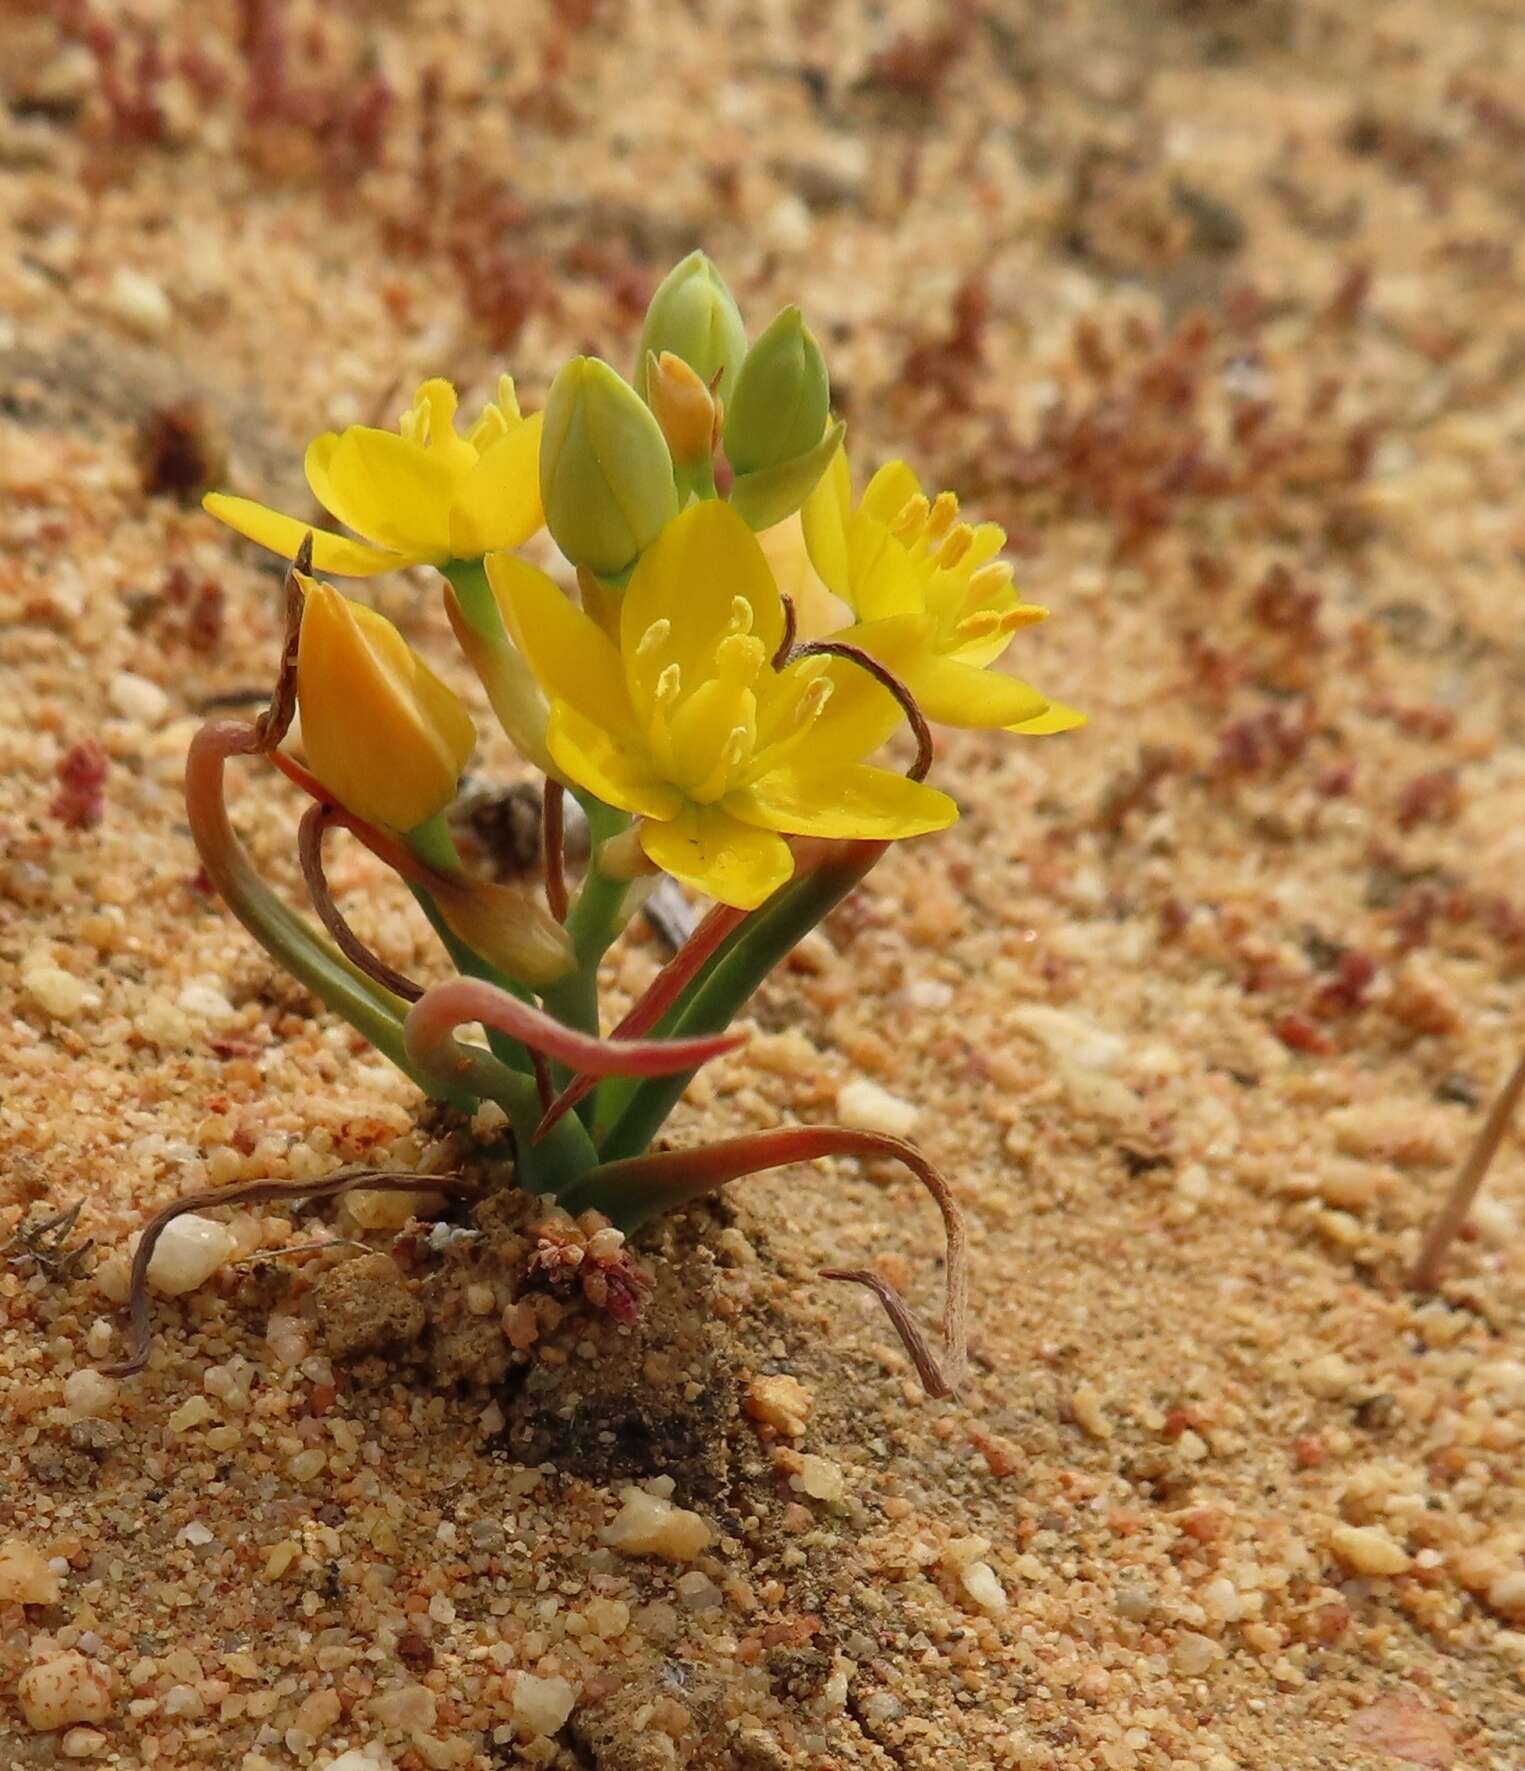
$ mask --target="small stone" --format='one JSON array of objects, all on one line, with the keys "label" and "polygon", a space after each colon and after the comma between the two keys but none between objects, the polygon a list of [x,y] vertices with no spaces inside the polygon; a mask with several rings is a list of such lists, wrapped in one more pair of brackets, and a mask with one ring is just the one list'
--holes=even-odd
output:
[{"label": "small stone", "polygon": [[9,1538],[0,1544],[0,1604],[49,1605],[56,1603],[60,1595],[59,1581],[45,1557],[33,1546],[18,1538]]},{"label": "small stone", "polygon": [[167,1423],[170,1430],[176,1433],[188,1432],[214,1418],[215,1410],[204,1395],[194,1395],[168,1416]]},{"label": "small stone", "polygon": [[988,1562],[976,1560],[969,1563],[961,1572],[959,1577],[964,1593],[979,1610],[991,1617],[1007,1610],[1008,1600],[1004,1587]]},{"label": "small stone", "polygon": [[568,1680],[558,1677],[542,1678],[532,1674],[520,1672],[512,1694],[512,1711],[516,1724],[530,1734],[547,1737],[555,1735],[565,1724],[577,1701],[577,1691]]},{"label": "small stone", "polygon": [[371,1716],[385,1728],[407,1734],[417,1730],[432,1732],[437,1718],[437,1697],[428,1687],[417,1684],[409,1684],[400,1688],[379,1693],[371,1700],[370,1709]]},{"label": "small stone", "polygon": [[690,1562],[711,1545],[712,1531],[698,1513],[679,1507],[640,1488],[631,1487],[623,1490],[621,1510],[601,1534],[602,1542],[619,1553],[632,1556],[651,1555],[678,1562]]},{"label": "small stone", "polygon": [[161,1701],[162,1712],[168,1716],[192,1719],[199,1717],[205,1713],[205,1704],[200,1694],[193,1685],[182,1683],[173,1686],[165,1693]]},{"label": "small stone", "polygon": [[215,1027],[225,1026],[237,1017],[237,1011],[225,995],[213,985],[205,981],[193,981],[182,988],[176,999],[176,1006],[184,1013],[192,1018]]},{"label": "small stone", "polygon": [[1218,1656],[1218,1647],[1210,1638],[1194,1632],[1185,1631],[1177,1639],[1172,1650],[1172,1661],[1178,1672],[1189,1677],[1196,1677],[1205,1673]]},{"label": "small stone", "polygon": [[391,1231],[403,1229],[411,1219],[435,1217],[446,1204],[445,1195],[431,1191],[384,1191],[373,1189],[356,1189],[344,1196],[344,1212],[356,1226],[367,1231]]},{"label": "small stone", "polygon": [[1487,1604],[1495,1611],[1513,1618],[1525,1616],[1525,1572],[1517,1570],[1506,1574],[1493,1581],[1487,1589]]},{"label": "small stone", "polygon": [[118,266],[106,290],[104,304],[108,312],[130,330],[146,339],[158,339],[168,333],[174,321],[173,307],[163,288],[149,277],[126,266]]},{"label": "small stone", "polygon": [[1302,1386],[1312,1394],[1326,1400],[1336,1400],[1346,1395],[1356,1382],[1358,1375],[1352,1366],[1339,1354],[1330,1352],[1313,1360],[1303,1368],[1299,1375]]},{"label": "small stone", "polygon": [[718,1608],[723,1603],[723,1595],[718,1585],[706,1574],[698,1570],[693,1570],[680,1577],[676,1584],[678,1595],[685,1608],[691,1611],[704,1611]]},{"label": "small stone", "polygon": [[820,1456],[806,1454],[801,1457],[798,1473],[791,1477],[790,1486],[813,1499],[829,1503],[841,1502],[845,1493],[845,1479],[840,1466]]},{"label": "small stone", "polygon": [[1355,1743],[1413,1765],[1441,1771],[1453,1764],[1458,1748],[1456,1735],[1447,1719],[1404,1689],[1390,1692],[1352,1716],[1346,1725],[1347,1736]]},{"label": "small stone", "polygon": [[596,1635],[605,1640],[616,1639],[625,1633],[630,1623],[630,1606],[626,1601],[594,1597],[584,1608],[584,1615],[590,1628]]},{"label": "small stone", "polygon": [[86,985],[70,973],[55,965],[45,963],[32,966],[23,974],[22,983],[26,993],[49,1015],[58,1020],[69,1020],[75,1017],[85,1005],[88,993]]},{"label": "small stone", "polygon": [[63,1757],[76,1760],[85,1759],[98,1755],[108,1744],[108,1737],[98,1730],[84,1727],[74,1727],[65,1732],[58,1743]]},{"label": "small stone", "polygon": [[310,1742],[321,1740],[340,1718],[342,1708],[338,1693],[332,1688],[323,1688],[308,1695],[298,1707],[292,1725]]},{"label": "small stone", "polygon": [[108,684],[107,697],[112,708],[123,717],[149,727],[156,727],[166,718],[170,710],[170,699],[164,690],[150,680],[130,672],[121,671],[114,674]]},{"label": "small stone", "polygon": [[900,1138],[911,1137],[919,1118],[919,1109],[867,1078],[856,1078],[839,1088],[836,1100],[837,1118],[845,1125],[853,1129],[876,1132]]},{"label": "small stone", "polygon": [[1076,1422],[1089,1437],[1098,1440],[1105,1440],[1111,1437],[1112,1427],[1103,1410],[1099,1394],[1092,1384],[1084,1384],[1077,1387],[1071,1398],[1072,1413]]},{"label": "small stone", "polygon": [[793,1376],[780,1374],[756,1377],[749,1384],[745,1405],[749,1415],[787,1437],[802,1437],[815,1406],[813,1394]]},{"label": "small stone", "polygon": [[1338,1560],[1358,1574],[1370,1576],[1393,1576],[1405,1572],[1410,1565],[1410,1558],[1385,1530],[1378,1526],[1357,1527],[1342,1524],[1334,1528],[1329,1534],[1329,1547]]},{"label": "small stone", "polygon": [[68,1651],[28,1668],[18,1681],[17,1696],[27,1725],[37,1731],[49,1731],[75,1724],[109,1721],[112,1713],[111,1689],[106,1671],[77,1652]]},{"label": "small stone", "polygon": [[327,1771],[392,1771],[393,1761],[378,1743],[362,1749],[349,1749],[331,1761],[327,1767]]},{"label": "small stone", "polygon": [[236,1248],[235,1238],[223,1224],[194,1213],[187,1213],[168,1223],[155,1248],[148,1269],[148,1280],[154,1291],[167,1296],[178,1296],[198,1288],[231,1258]]},{"label": "small stone", "polygon": [[108,1414],[114,1406],[119,1390],[117,1381],[89,1368],[82,1368],[70,1374],[63,1385],[63,1397],[65,1406],[73,1420],[100,1418]]}]

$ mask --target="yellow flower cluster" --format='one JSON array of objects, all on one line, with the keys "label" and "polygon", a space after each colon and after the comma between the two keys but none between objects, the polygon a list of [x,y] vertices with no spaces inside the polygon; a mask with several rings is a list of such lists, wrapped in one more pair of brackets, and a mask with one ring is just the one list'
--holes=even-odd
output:
[{"label": "yellow flower cluster", "polygon": [[[1083,716],[993,667],[1019,629],[1045,616],[1015,589],[1000,527],[963,521],[951,492],[929,499],[905,462],[882,466],[856,500],[816,341],[791,307],[746,351],[744,329],[712,267],[697,255],[675,269],[651,308],[636,391],[605,364],[579,357],[555,379],[544,415],[522,416],[510,380],[464,435],[456,428],[456,391],[444,380],[425,381],[395,432],[360,425],[316,438],[304,462],[312,493],[346,531],[313,533],[315,570],[354,577],[425,563],[446,574],[451,621],[501,720],[524,754],[568,787],[635,822],[622,864],[653,867],[731,906],[753,908],[793,874],[792,836],[878,841],[924,835],[956,820],[948,795],[868,760],[904,718],[908,699],[931,721],[1033,734],[1067,730]],[[381,617],[323,585],[311,586],[296,671],[303,737],[311,772],[353,816],[404,834],[427,824],[451,801],[476,734],[464,706]],[[246,537],[290,557],[309,531],[300,520],[244,499],[214,493],[205,507]],[[515,552],[546,523],[578,574],[580,601]]]}]

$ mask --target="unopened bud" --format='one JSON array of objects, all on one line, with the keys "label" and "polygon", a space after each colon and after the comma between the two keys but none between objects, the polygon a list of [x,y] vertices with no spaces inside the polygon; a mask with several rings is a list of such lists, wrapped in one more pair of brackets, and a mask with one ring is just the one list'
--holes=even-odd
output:
[{"label": "unopened bud", "polygon": [[837,420],[811,450],[776,465],[736,476],[729,494],[730,504],[755,532],[769,529],[801,508],[823,476],[841,444],[846,427]]},{"label": "unopened bud", "polygon": [[616,577],[628,568],[678,509],[671,456],[659,425],[649,409],[609,365],[596,358],[573,357],[553,381],[546,403],[540,457],[541,488],[548,528],[567,559],[605,577]]},{"label": "unopened bud", "polygon": [[747,349],[744,323],[733,297],[710,259],[698,250],[680,261],[659,285],[648,308],[638,350],[638,384],[649,400],[652,394],[647,379],[648,357],[668,352],[685,362],[718,398],[728,401]]},{"label": "unopened bud", "polygon": [[424,663],[390,622],[368,607],[349,601],[328,585],[304,579],[306,597],[298,650],[297,685],[304,749],[310,771],[346,810],[369,822],[405,832],[430,819],[454,799],[461,771],[475,744],[475,727],[462,701]]},{"label": "unopened bud", "polygon": [[827,422],[830,403],[829,377],[821,350],[795,305],[782,310],[748,352],[725,413],[724,438],[726,453],[737,474],[749,474],[794,460],[819,445]]}]

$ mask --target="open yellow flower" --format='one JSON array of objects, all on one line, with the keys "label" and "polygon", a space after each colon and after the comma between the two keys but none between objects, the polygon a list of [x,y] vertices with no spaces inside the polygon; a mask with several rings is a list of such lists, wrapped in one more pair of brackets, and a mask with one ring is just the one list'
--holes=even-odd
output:
[{"label": "open yellow flower", "polygon": [[801,525],[811,561],[824,584],[853,610],[857,623],[831,637],[862,647],[902,679],[929,720],[962,727],[998,727],[1025,734],[1055,733],[1082,725],[1086,717],[1019,680],[988,668],[1005,652],[1015,631],[1045,618],[1048,610],[1022,601],[1008,563],[998,558],[1007,536],[997,524],[960,522],[956,495],[946,491],[929,501],[909,466],[894,460],[877,471],[855,507],[846,455],[839,451],[803,508]]},{"label": "open yellow flower", "polygon": [[[498,394],[463,437],[455,428],[457,396],[450,382],[436,378],[423,383],[395,432],[358,425],[319,436],[309,445],[304,463],[307,480],[318,502],[361,540],[333,532],[313,531],[315,570],[346,576],[370,576],[402,566],[477,559],[489,551],[520,546],[544,523],[539,484],[540,415],[521,416],[510,377],[503,376]],[[204,508],[244,536],[287,558],[294,557],[311,525],[247,499],[214,492],[203,499]]]},{"label": "open yellow flower", "polygon": [[451,802],[477,734],[465,706],[408,645],[396,628],[373,610],[343,597],[332,586],[301,578],[305,601],[298,648],[297,689],[303,747],[311,773],[346,810],[369,822],[406,832],[427,821]]},{"label": "open yellow flower", "polygon": [[640,817],[639,844],[652,864],[696,889],[737,908],[754,908],[791,876],[794,863],[785,835],[878,840],[910,837],[946,827],[958,817],[955,802],[936,790],[860,760],[881,743],[901,717],[892,697],[850,661],[812,656],[777,670],[772,663],[786,630],[782,601],[760,546],[744,521],[722,501],[703,501],[673,519],[640,558],[619,607],[617,643],[528,563],[500,553],[488,558],[487,572],[510,633],[534,669],[550,701],[547,744],[560,772],[605,802]]}]

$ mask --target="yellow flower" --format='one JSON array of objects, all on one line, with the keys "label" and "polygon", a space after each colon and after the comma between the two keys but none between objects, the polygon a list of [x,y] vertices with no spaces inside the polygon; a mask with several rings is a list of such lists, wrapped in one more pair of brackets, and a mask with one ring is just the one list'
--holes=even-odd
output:
[{"label": "yellow flower", "polygon": [[[489,550],[518,547],[543,524],[538,468],[541,416],[521,417],[511,379],[503,376],[497,400],[487,406],[465,437],[455,430],[456,392],[447,380],[424,381],[396,432],[357,426],[319,436],[309,445],[304,463],[307,480],[320,505],[365,541],[321,530],[313,531],[315,569],[346,576],[369,576],[402,566],[481,558]],[[287,558],[294,556],[311,525],[246,499],[215,492],[204,499],[204,508],[241,534]]]},{"label": "yellow flower", "polygon": [[1045,618],[1048,610],[1024,602],[1013,584],[1011,565],[997,558],[1007,538],[995,523],[969,524],[958,520],[958,500],[946,490],[929,502],[910,468],[898,459],[879,469],[854,507],[846,454],[839,451],[802,510],[803,530],[810,557],[823,582],[855,613],[857,624],[832,636],[863,648],[900,676],[929,720],[962,727],[996,727],[1027,734],[1059,732],[1084,724],[1085,716],[1016,679],[987,668],[1005,652],[1015,631]]},{"label": "yellow flower", "polygon": [[655,867],[738,909],[755,907],[791,876],[794,863],[785,835],[872,840],[908,837],[947,827],[958,815],[952,799],[923,784],[861,762],[900,720],[894,700],[858,667],[839,659],[809,657],[777,670],[772,661],[784,636],[784,608],[760,546],[742,519],[723,502],[704,500],[675,518],[640,558],[619,607],[617,641],[571,604],[545,575],[507,554],[489,557],[486,568],[510,632],[540,679],[551,705],[547,743],[560,771],[603,801],[638,816],[640,848]]},{"label": "yellow flower", "polygon": [[389,622],[369,608],[346,599],[330,586],[303,578],[305,601],[298,651],[297,688],[303,747],[311,772],[344,808],[366,821],[406,832],[428,820],[453,800],[461,771],[475,743],[475,727],[463,703],[424,663]]}]

